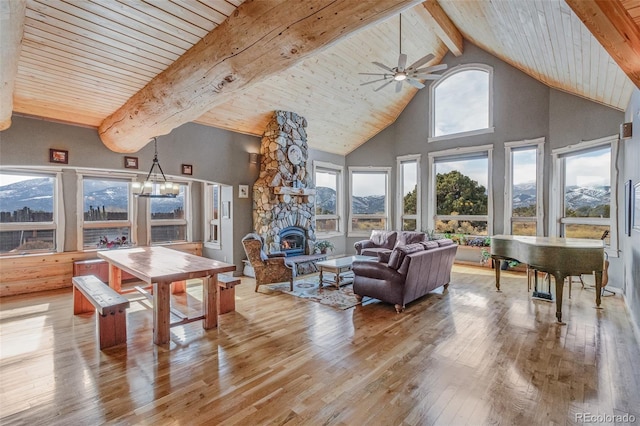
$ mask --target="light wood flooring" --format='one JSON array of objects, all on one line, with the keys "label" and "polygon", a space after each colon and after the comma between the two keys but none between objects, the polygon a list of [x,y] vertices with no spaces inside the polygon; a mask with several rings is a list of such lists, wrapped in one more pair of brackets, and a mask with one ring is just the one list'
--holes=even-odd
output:
[{"label": "light wood flooring", "polygon": [[[143,424],[428,425],[501,424],[510,425],[575,424],[580,413],[610,415],[632,414],[640,422],[640,351],[621,295],[603,298],[602,310],[594,309],[594,291],[573,283],[573,300],[564,299],[564,326],[555,324],[555,303],[530,300],[524,274],[503,273],[502,293],[495,292],[493,270],[455,265],[450,291],[425,297],[409,305],[404,313],[396,314],[392,305],[375,302],[342,311],[280,293],[253,293],[254,281],[246,277],[237,289],[236,311],[220,317],[219,331],[204,331],[199,322],[171,329],[171,343],[166,348],[152,345],[152,316],[148,300],[131,293],[127,345],[99,351],[93,314],[73,316],[71,290],[61,290],[0,298],[0,424],[52,425]],[[173,298],[176,305],[197,309],[200,285],[189,284],[189,294]]]}]

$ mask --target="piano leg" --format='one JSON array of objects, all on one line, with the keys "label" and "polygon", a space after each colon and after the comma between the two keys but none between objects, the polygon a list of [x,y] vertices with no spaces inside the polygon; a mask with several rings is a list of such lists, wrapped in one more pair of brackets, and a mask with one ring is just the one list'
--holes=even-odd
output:
[{"label": "piano leg", "polygon": [[501,259],[492,256],[492,257],[494,261],[495,274],[496,282],[496,286],[497,292],[501,292],[500,287],[500,277],[501,263]]},{"label": "piano leg", "polygon": [[553,274],[555,279],[556,295],[556,314],[557,320],[559,324],[563,325],[566,324],[562,322],[562,309],[563,293],[564,281],[566,277],[561,273],[557,272]]},{"label": "piano leg", "polygon": [[601,295],[603,271],[596,271],[594,272],[595,276],[595,280],[596,300],[596,309],[603,309],[600,308],[601,300]]}]

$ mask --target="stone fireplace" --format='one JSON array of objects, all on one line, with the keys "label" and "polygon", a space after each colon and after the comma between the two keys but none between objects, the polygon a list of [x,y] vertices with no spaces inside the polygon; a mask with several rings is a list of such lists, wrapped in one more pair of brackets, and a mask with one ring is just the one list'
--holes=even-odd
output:
[{"label": "stone fireplace", "polygon": [[[254,231],[263,237],[267,251],[271,253],[285,251],[289,256],[313,254],[315,241],[314,202],[315,190],[313,186],[311,176],[307,169],[308,152],[306,130],[306,119],[292,112],[275,111],[263,135],[261,143],[261,160],[259,177],[253,186],[253,219]],[[295,248],[286,247],[294,244]]]}]

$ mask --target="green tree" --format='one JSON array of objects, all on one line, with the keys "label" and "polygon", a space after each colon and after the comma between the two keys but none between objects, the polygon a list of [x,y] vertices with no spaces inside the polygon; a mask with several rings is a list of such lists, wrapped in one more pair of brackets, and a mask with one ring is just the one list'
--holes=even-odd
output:
[{"label": "green tree", "polygon": [[417,184],[412,191],[408,193],[404,196],[404,214],[417,214]]},{"label": "green tree", "polygon": [[474,180],[456,170],[443,174],[437,174],[436,179],[437,214],[442,215],[458,214],[461,215],[484,215],[488,214],[488,197],[486,193],[486,188]]}]

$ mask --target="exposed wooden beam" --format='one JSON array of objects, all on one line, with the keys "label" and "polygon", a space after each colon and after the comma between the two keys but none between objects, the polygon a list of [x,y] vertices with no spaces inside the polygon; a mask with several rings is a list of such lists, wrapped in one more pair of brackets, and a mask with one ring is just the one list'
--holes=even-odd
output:
[{"label": "exposed wooden beam", "polygon": [[0,3],[0,131],[4,130],[10,127],[13,107],[13,97],[16,77],[18,69],[18,63],[22,42],[24,27],[26,4],[26,0],[2,0]]},{"label": "exposed wooden beam", "polygon": [[286,69],[357,31],[394,15],[409,7],[419,4],[421,0],[378,0],[374,2],[357,0],[287,0],[249,1],[245,2],[230,16],[126,102],[119,110],[104,120],[98,131],[105,146],[116,152],[137,152],[154,136],[165,134],[184,123],[195,120],[214,106],[232,99],[240,91],[258,83],[271,75]]},{"label": "exposed wooden beam", "polygon": [[567,3],[589,30],[638,88],[640,86],[640,30],[619,0],[566,0]]},{"label": "exposed wooden beam", "polygon": [[456,56],[461,56],[463,52],[463,36],[436,0],[427,0],[422,4],[429,13],[430,17],[430,24],[437,35],[452,53]]}]

